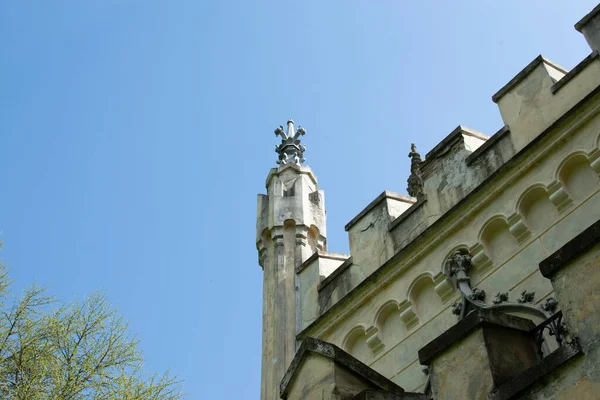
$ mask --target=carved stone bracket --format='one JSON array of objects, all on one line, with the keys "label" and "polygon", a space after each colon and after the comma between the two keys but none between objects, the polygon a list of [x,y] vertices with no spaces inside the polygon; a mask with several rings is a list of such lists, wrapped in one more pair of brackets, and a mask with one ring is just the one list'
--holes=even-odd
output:
[{"label": "carved stone bracket", "polygon": [[555,206],[560,214],[566,211],[573,203],[571,199],[561,183],[557,181],[554,181],[547,187],[550,200]]},{"label": "carved stone bracket", "polygon": [[325,236],[321,235],[319,235],[317,239],[317,243],[316,246],[319,251],[327,251],[327,245]]},{"label": "carved stone bracket", "polygon": [[[452,313],[456,315],[461,319],[475,309],[495,309],[506,312],[517,312],[535,316],[539,318],[546,319],[552,316],[552,312],[536,305],[530,304],[533,300],[534,293],[525,291],[521,295],[517,302],[508,301],[508,293],[498,293],[490,305],[485,302],[485,291],[475,288],[471,288],[468,274],[473,258],[463,250],[457,250],[447,260],[444,267],[444,273],[455,281],[462,295],[462,301],[452,304]],[[552,306],[551,301],[549,307]]]},{"label": "carved stone bracket", "polygon": [[527,227],[524,223],[520,214],[516,213],[509,217],[507,221],[509,225],[509,230],[512,235],[516,238],[519,244],[523,244],[525,242],[531,237],[531,233]]},{"label": "carved stone bracket", "polygon": [[599,149],[595,149],[587,155],[590,161],[590,164],[593,170],[600,176],[600,151]]},{"label": "carved stone bracket", "polygon": [[264,267],[268,252],[266,245],[263,239],[260,239],[257,243],[258,254],[259,264],[263,269],[264,271]]},{"label": "carved stone bracket", "polygon": [[493,264],[491,260],[485,252],[484,247],[479,243],[477,243],[468,250],[472,256],[471,262],[474,268],[481,272],[485,271],[490,268],[491,268]]},{"label": "carved stone bracket", "polygon": [[378,328],[373,326],[370,327],[365,330],[366,342],[369,347],[374,354],[379,353],[385,346],[380,337]]},{"label": "carved stone bracket", "polygon": [[276,247],[284,246],[284,239],[283,234],[279,235],[271,236],[275,246]]},{"label": "carved stone bracket", "polygon": [[307,226],[303,225],[297,225],[296,228],[296,245],[300,245],[305,246],[308,244],[308,233],[309,229]]},{"label": "carved stone bracket", "polygon": [[417,316],[412,308],[412,304],[409,300],[405,300],[399,304],[399,308],[400,318],[403,322],[408,330],[417,325],[419,321]]},{"label": "carved stone bracket", "polygon": [[433,277],[434,285],[434,289],[442,301],[443,302],[449,300],[452,296],[454,289],[451,281],[442,273],[438,273],[437,275]]},{"label": "carved stone bracket", "polygon": [[452,254],[446,261],[444,265],[444,274],[451,278],[455,279],[459,282],[466,280],[467,282],[469,279],[467,273],[472,265],[472,258],[468,251],[463,249],[459,249],[452,253]]}]

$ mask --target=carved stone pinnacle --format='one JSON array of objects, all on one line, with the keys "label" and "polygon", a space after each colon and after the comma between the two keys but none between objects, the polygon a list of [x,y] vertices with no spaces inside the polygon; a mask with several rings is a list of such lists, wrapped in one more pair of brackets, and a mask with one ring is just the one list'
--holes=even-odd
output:
[{"label": "carved stone pinnacle", "polygon": [[407,181],[408,185],[407,190],[410,196],[418,198],[422,197],[424,194],[424,185],[422,175],[420,169],[420,165],[422,161],[420,154],[416,151],[416,147],[414,143],[411,143],[411,151],[408,156],[411,158],[411,173]]},{"label": "carved stone pinnacle", "polygon": [[305,129],[299,126],[297,130],[294,130],[294,121],[290,118],[287,122],[288,128],[286,133],[281,125],[274,131],[275,135],[281,137],[281,144],[276,146],[275,150],[279,156],[277,162],[280,165],[284,165],[292,163],[297,165],[301,165],[305,162],[304,153],[306,149],[304,145],[300,143],[300,137],[306,134]]}]

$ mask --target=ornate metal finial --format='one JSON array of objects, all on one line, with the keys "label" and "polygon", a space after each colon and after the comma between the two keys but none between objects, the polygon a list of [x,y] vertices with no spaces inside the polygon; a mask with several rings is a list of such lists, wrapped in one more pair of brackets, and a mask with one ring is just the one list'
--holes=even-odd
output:
[{"label": "ornate metal finial", "polygon": [[282,141],[281,144],[276,146],[275,150],[279,155],[277,162],[277,164],[284,165],[291,163],[302,165],[305,161],[303,154],[306,149],[304,145],[300,143],[300,136],[306,135],[306,132],[300,125],[295,132],[294,127],[294,121],[290,118],[287,122],[288,127],[287,132],[285,132],[283,126],[279,126],[274,132],[276,136],[281,136]]},{"label": "ornate metal finial", "polygon": [[422,162],[421,156],[417,151],[415,144],[411,142],[411,151],[408,156],[411,158],[411,174],[407,180],[408,184],[407,190],[410,196],[418,198],[422,197],[424,193],[423,186],[424,185],[420,169],[420,165]]}]

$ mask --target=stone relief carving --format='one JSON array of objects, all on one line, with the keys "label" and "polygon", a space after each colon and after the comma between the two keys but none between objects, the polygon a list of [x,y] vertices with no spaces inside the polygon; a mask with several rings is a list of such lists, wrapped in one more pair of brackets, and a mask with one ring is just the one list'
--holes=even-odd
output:
[{"label": "stone relief carving", "polygon": [[524,290],[521,294],[521,295],[517,300],[518,303],[533,303],[535,292],[530,292],[526,290]]},{"label": "stone relief carving", "polygon": [[555,312],[558,305],[558,304],[557,300],[551,297],[548,297],[542,306],[542,308],[546,311],[554,313]]},{"label": "stone relief carving", "polygon": [[452,310],[452,314],[456,315],[460,315],[462,311],[462,303],[460,302],[455,302],[451,304]]},{"label": "stone relief carving", "polygon": [[496,292],[495,299],[491,302],[494,304],[500,304],[504,302],[508,301],[508,292],[498,292],[497,294]]},{"label": "stone relief carving", "polygon": [[453,280],[461,293],[462,302],[452,304],[452,313],[458,315],[460,319],[473,310],[477,308],[490,308],[512,312],[524,312],[543,319],[551,318],[554,310],[552,301],[547,299],[548,307],[538,306],[532,304],[535,294],[534,292],[525,291],[521,293],[521,297],[515,302],[509,301],[507,292],[498,292],[491,304],[485,303],[485,292],[480,289],[471,287],[468,273],[472,266],[472,258],[466,249],[459,249],[452,253],[444,265],[444,274]]},{"label": "stone relief carving", "polygon": [[475,300],[484,301],[486,295],[484,290],[483,290],[476,288],[472,288],[472,293],[468,295],[471,300]]},{"label": "stone relief carving", "polygon": [[562,345],[566,338],[566,327],[562,321],[562,312],[557,310],[558,302],[553,298],[548,298],[541,306],[533,304],[535,292],[524,290],[516,302],[509,301],[508,292],[497,292],[491,304],[484,303],[485,293],[482,289],[471,288],[468,273],[471,267],[472,258],[464,248],[456,251],[449,257],[444,265],[444,274],[453,280],[461,293],[461,301],[453,303],[451,307],[452,314],[457,315],[461,320],[474,309],[493,309],[508,313],[516,313],[530,315],[544,320],[535,330],[535,335],[538,346],[538,351],[542,354],[542,345],[544,341],[544,332],[548,332],[549,336],[554,336],[558,345]]},{"label": "stone relief carving", "polygon": [[455,251],[446,262],[444,269],[444,273],[451,278],[461,280],[468,279],[467,273],[470,268],[472,264],[472,258],[470,254],[465,249],[461,249]]}]

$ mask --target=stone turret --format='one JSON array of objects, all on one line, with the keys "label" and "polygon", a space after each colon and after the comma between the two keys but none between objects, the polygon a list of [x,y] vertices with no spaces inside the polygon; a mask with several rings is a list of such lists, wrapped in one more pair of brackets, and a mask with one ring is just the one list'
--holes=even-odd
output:
[{"label": "stone turret", "polygon": [[324,193],[318,189],[317,180],[311,169],[303,165],[305,147],[300,142],[300,137],[306,133],[300,126],[295,132],[293,120],[289,120],[286,133],[281,125],[274,133],[282,138],[281,144],[276,147],[279,167],[271,169],[266,180],[267,195],[258,194],[257,225],[256,238],[260,264],[264,271],[263,292],[263,317],[261,395],[261,400],[274,400],[279,398],[279,385],[297,350],[296,335],[300,330],[301,316],[296,269],[314,253],[320,250],[326,250]]}]

